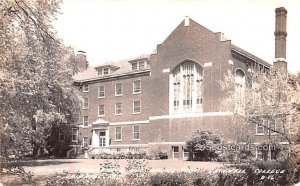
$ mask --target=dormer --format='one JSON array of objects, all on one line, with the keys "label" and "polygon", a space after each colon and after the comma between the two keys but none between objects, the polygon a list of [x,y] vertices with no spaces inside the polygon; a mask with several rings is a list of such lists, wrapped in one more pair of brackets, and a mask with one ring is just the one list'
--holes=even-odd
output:
[{"label": "dormer", "polygon": [[119,67],[112,65],[103,65],[101,66],[95,67],[95,68],[97,72],[97,76],[101,77],[110,75],[111,74],[115,71],[119,69],[121,67]]},{"label": "dormer", "polygon": [[149,59],[147,58],[140,58],[136,59],[128,61],[131,65],[131,70],[133,71],[147,69],[149,68]]}]

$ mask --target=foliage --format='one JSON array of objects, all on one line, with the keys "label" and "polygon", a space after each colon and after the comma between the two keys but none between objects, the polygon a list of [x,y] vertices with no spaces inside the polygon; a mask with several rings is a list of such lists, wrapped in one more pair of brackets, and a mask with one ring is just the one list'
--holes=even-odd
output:
[{"label": "foliage", "polygon": [[221,144],[223,140],[222,138],[222,134],[218,132],[197,130],[197,131],[192,134],[186,141],[186,148],[190,151],[189,160],[195,160],[208,161],[212,160],[217,157],[219,152],[214,147]]},{"label": "foliage", "polygon": [[[253,129],[256,125],[261,125],[264,129],[264,134],[272,140],[272,132],[278,135],[275,137],[283,141],[288,141],[291,145],[293,140],[289,134],[290,129],[296,131],[299,129],[300,117],[299,109],[300,97],[299,98],[300,87],[293,77],[278,73],[279,72],[269,71],[264,72],[254,69],[249,69],[248,71],[242,79],[236,78],[234,73],[230,71],[225,75],[224,80],[221,82],[222,90],[226,93],[222,101],[222,105],[221,109],[225,111],[229,111],[234,114],[236,121],[234,121],[244,128],[238,132],[237,140],[243,135],[243,139],[241,141],[246,142],[250,142],[248,138],[254,134],[249,130],[249,126]],[[276,122],[276,128],[270,124],[270,123]]]},{"label": "foliage", "polygon": [[0,48],[1,52],[0,57],[0,111],[1,155],[6,156],[12,153],[32,153],[37,156],[47,144],[46,138],[51,134],[52,128],[62,123],[69,124],[77,120],[78,114],[78,102],[72,88],[72,76],[75,71],[75,57],[72,49],[64,46],[57,36],[51,24],[59,10],[60,0],[47,1],[31,0],[17,0],[13,1],[1,1],[0,4]]},{"label": "foliage", "polygon": [[96,153],[98,154],[91,153],[87,154],[93,159],[146,159],[148,158],[146,154],[146,152],[142,151],[144,152],[133,152],[135,153],[129,152],[126,153],[122,152],[116,152],[112,153],[104,152]]},{"label": "foliage", "polygon": [[148,163],[145,159],[141,160],[129,159],[127,161],[127,166],[125,167],[126,173],[127,171],[126,178],[127,182],[132,184],[135,185],[146,185],[149,178],[151,169],[148,165]]},{"label": "foliage", "polygon": [[3,174],[10,175],[15,175],[21,178],[22,183],[31,183],[34,175],[33,173],[29,171],[25,171],[23,167],[16,163],[16,162],[7,161],[5,162],[1,162],[1,166],[0,175],[5,175]]}]

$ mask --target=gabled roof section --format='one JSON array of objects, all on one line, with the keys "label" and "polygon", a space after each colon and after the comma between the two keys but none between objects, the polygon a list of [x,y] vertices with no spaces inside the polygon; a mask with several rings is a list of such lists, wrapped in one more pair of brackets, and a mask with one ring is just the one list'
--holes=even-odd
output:
[{"label": "gabled roof section", "polygon": [[272,65],[264,60],[254,55],[249,52],[248,52],[245,50],[233,44],[231,44],[231,51],[243,56],[250,59],[263,65],[270,68]]},{"label": "gabled roof section", "polygon": [[[201,25],[188,17],[182,21],[171,33],[164,41],[163,44],[173,40],[176,39],[180,39],[184,38],[181,36],[185,36],[187,30],[193,31],[193,33],[199,33],[198,36],[201,37],[206,37],[210,35],[213,36],[215,33],[212,31]],[[188,24],[186,26],[186,22],[187,20]]]}]

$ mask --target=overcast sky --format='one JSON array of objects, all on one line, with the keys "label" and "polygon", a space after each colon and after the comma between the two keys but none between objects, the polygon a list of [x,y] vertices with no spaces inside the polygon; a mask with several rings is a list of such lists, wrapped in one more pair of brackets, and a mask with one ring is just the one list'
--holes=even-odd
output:
[{"label": "overcast sky", "polygon": [[162,43],[166,38],[178,25],[183,19],[187,16],[214,32],[221,32],[236,45],[271,63],[274,61],[274,50],[275,8],[283,6],[288,10],[287,21],[287,58],[289,70],[294,73],[300,72],[300,0],[225,0],[175,0],[161,1],[155,0],[84,0],[64,0],[61,11],[62,14],[58,16],[55,26],[60,36],[66,44],[70,45],[77,50],[84,50],[87,54],[87,58],[91,66],[95,66],[108,61],[131,58],[144,54],[150,54],[156,49],[156,45]]}]

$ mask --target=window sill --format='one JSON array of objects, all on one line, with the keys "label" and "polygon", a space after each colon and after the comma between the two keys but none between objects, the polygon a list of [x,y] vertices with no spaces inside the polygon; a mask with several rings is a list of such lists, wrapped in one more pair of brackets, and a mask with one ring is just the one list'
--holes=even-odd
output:
[{"label": "window sill", "polygon": [[102,118],[100,117],[105,117],[105,115],[98,115],[98,119],[99,117]]},{"label": "window sill", "polygon": [[90,91],[83,91],[84,93],[88,93]]},{"label": "window sill", "polygon": [[82,108],[82,110],[88,110],[88,108]]},{"label": "window sill", "polygon": [[133,95],[141,94],[141,92],[133,92]]},{"label": "window sill", "polygon": [[102,99],[106,97],[98,97],[98,99]]},{"label": "window sill", "polygon": [[122,142],[122,140],[113,140],[116,142]]},{"label": "window sill", "polygon": [[131,141],[140,141],[140,139],[134,139]]},{"label": "window sill", "polygon": [[120,97],[124,95],[122,94],[118,95],[114,95],[117,97]]},{"label": "window sill", "polygon": [[117,116],[122,116],[124,114],[114,114]]},{"label": "window sill", "polygon": [[260,134],[262,133],[257,133],[254,135],[259,136],[264,136],[265,134],[264,133]]},{"label": "window sill", "polygon": [[140,113],[142,112],[138,112],[134,113],[131,114],[135,115],[142,114]]}]

